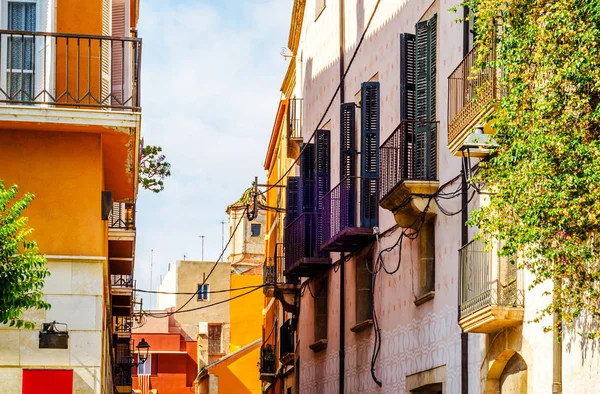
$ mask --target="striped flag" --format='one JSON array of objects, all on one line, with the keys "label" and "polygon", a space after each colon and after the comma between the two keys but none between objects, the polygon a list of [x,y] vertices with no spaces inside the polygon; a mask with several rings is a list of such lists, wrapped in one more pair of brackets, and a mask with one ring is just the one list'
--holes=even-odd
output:
[{"label": "striped flag", "polygon": [[150,386],[150,375],[148,374],[138,374],[138,382],[141,393],[142,394],[149,394]]}]

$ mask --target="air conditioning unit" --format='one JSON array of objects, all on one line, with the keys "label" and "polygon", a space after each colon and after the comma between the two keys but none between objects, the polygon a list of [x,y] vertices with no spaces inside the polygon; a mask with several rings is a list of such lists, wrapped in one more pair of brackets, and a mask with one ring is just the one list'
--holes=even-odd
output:
[{"label": "air conditioning unit", "polygon": [[198,334],[201,335],[208,335],[208,322],[199,322]]}]

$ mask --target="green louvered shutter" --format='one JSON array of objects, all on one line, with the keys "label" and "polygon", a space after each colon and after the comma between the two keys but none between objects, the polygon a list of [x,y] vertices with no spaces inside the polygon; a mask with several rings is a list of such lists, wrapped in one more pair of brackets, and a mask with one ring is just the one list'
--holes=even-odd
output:
[{"label": "green louvered shutter", "polygon": [[379,156],[380,112],[380,89],[379,82],[366,82],[362,84],[361,97],[361,124],[362,128],[361,135],[361,218],[361,227],[370,227],[377,226],[378,198]]},{"label": "green louvered shutter", "polygon": [[[416,26],[415,50],[416,104],[415,113],[417,121],[436,122],[436,53],[437,31],[437,14],[429,20],[420,22]],[[435,124],[417,123],[415,134],[415,146],[414,175],[416,179],[434,180],[437,176],[437,128]]]},{"label": "green louvered shutter", "polygon": [[[341,117],[340,140],[340,182],[348,177],[356,177],[356,141],[355,132],[356,128],[355,119],[355,113],[356,107],[354,103],[343,103],[340,109]],[[345,180],[346,184],[342,191],[346,193],[345,200],[347,204],[344,211],[340,213],[341,228],[350,227],[355,227],[355,189],[354,191],[355,180],[349,178]]]},{"label": "green louvered shutter", "polygon": [[[416,120],[415,107],[415,35],[408,33],[404,33],[400,35],[400,121],[407,120],[412,121]],[[415,126],[413,122],[408,122],[404,125],[406,132],[406,137],[402,142],[406,145],[400,148],[404,155],[400,159],[402,162],[401,175],[403,179],[413,179],[413,171],[412,173],[414,157],[414,138]]]}]

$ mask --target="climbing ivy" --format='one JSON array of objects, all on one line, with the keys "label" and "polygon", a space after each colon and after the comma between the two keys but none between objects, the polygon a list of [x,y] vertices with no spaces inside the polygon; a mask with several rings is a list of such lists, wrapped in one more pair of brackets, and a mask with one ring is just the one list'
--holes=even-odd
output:
[{"label": "climbing ivy", "polygon": [[[559,283],[551,292],[553,297],[537,317],[536,321],[556,311],[560,312],[566,326],[590,338],[599,335],[593,327],[600,322],[599,290],[600,200],[600,0],[468,0],[463,3],[475,17],[476,70],[492,66],[500,70],[503,95],[498,108],[491,116],[495,139],[500,145],[487,162],[482,163],[475,181],[486,183],[492,193],[489,204],[472,213],[470,224],[478,226],[483,234],[493,234],[505,242],[500,254],[521,256],[518,263],[535,275],[532,287],[548,281]],[[492,39],[497,49],[496,60],[489,61]]]}]

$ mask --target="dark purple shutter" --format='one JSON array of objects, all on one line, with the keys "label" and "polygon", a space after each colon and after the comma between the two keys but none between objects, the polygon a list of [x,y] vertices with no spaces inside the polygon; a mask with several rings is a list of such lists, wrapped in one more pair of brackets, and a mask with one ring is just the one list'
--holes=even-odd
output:
[{"label": "dark purple shutter", "polygon": [[316,241],[316,254],[321,256],[320,247],[324,243],[322,214],[323,210],[323,198],[330,190],[330,130],[317,130],[315,138],[315,205],[317,230]]},{"label": "dark purple shutter", "polygon": [[378,191],[379,181],[379,145],[380,123],[380,89],[379,82],[366,82],[362,84],[361,103],[361,121],[362,125],[361,140],[361,227],[372,227],[377,226],[378,203],[379,195]]},{"label": "dark purple shutter", "polygon": [[315,147],[313,143],[304,144],[303,150],[304,150],[300,158],[300,179],[299,194],[300,198],[299,203],[300,209],[300,213],[309,212],[314,212],[314,191],[315,169]]},{"label": "dark purple shutter", "polygon": [[[408,120],[413,121],[416,119],[415,108],[415,34],[404,33],[400,35],[400,121]],[[405,153],[400,159],[402,162],[401,175],[403,179],[412,179],[413,175],[412,171],[414,158],[414,140],[415,124],[412,122],[406,122],[404,126],[406,136],[403,140],[404,145],[400,151]]]},{"label": "dark purple shutter", "polygon": [[299,205],[299,177],[295,176],[291,176],[287,178],[286,197],[286,216],[285,218],[286,226],[292,222],[298,217],[300,212]]},{"label": "dark purple shutter", "polygon": [[356,177],[356,140],[355,133],[356,127],[355,120],[355,116],[356,107],[354,103],[343,103],[340,109],[341,117],[340,140],[340,182],[346,182],[340,191],[346,195],[340,198],[347,202],[344,208],[344,212],[340,212],[340,224],[341,228],[350,227],[355,227],[355,186],[356,180],[350,177]]}]

